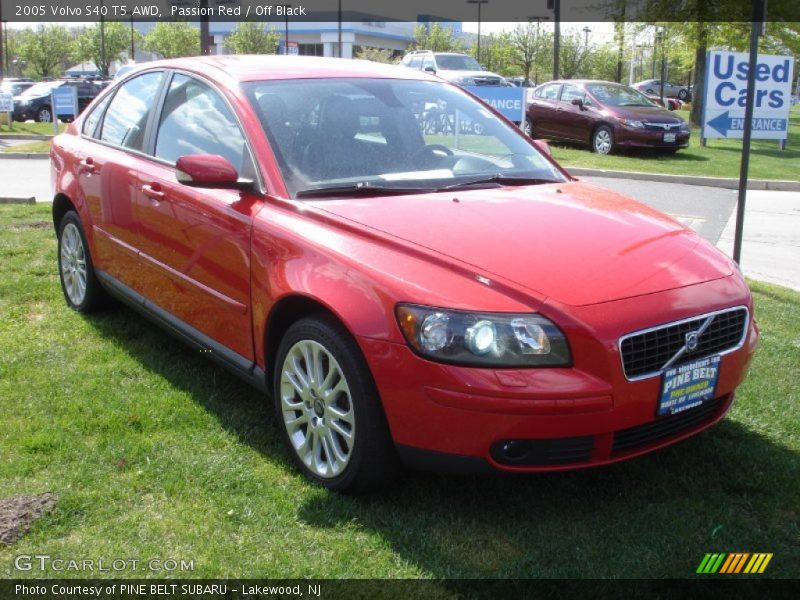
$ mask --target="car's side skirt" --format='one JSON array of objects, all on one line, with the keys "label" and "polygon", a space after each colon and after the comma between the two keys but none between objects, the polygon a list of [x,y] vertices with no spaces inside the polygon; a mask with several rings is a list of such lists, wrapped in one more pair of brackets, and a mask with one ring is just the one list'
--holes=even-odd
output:
[{"label": "car's side skirt", "polygon": [[260,391],[268,394],[265,372],[256,363],[214,340],[195,328],[166,311],[107,273],[98,269],[96,274],[103,287],[112,295],[190,346],[199,350],[205,355]]}]

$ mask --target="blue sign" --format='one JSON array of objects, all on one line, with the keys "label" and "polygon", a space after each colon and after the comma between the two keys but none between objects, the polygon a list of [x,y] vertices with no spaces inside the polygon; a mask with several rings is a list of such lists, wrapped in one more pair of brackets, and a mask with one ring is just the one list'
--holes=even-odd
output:
[{"label": "blue sign", "polygon": [[522,122],[525,106],[526,89],[521,87],[495,86],[464,86],[464,88],[477,96],[490,105],[496,110],[501,113],[507,118],[515,122]]},{"label": "blue sign", "polygon": [[[705,85],[705,96],[703,120],[703,138],[743,138],[749,64],[749,54],[724,51],[708,52]],[[793,71],[793,58],[788,56],[758,55],[755,71],[755,87],[752,128],[752,138],[773,139],[786,139],[788,130],[788,118],[791,105],[791,79]]]},{"label": "blue sign", "polygon": [[53,88],[51,92],[53,107],[53,112],[55,116],[67,115],[75,117],[79,114],[76,88],[68,85],[63,85],[58,87]]},{"label": "blue sign", "polygon": [[720,356],[715,355],[710,357],[699,359],[692,362],[668,369],[663,375],[662,388],[657,414],[661,416],[678,413],[699,405],[713,397],[719,374]]}]

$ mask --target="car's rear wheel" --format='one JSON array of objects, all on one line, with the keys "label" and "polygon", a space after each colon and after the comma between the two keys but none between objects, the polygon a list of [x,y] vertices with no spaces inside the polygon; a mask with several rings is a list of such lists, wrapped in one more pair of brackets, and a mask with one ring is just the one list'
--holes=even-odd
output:
[{"label": "car's rear wheel", "polygon": [[273,381],[276,418],[284,440],[295,463],[309,479],[329,489],[354,493],[363,492],[383,486],[393,478],[399,464],[374,381],[357,344],[344,327],[334,319],[324,314],[299,320],[290,327],[281,342],[276,357]]},{"label": "car's rear wheel", "polygon": [[68,211],[61,220],[58,230],[58,262],[61,286],[68,305],[79,312],[87,313],[107,305],[109,298],[96,276],[81,222],[76,212]]},{"label": "car's rear wheel", "polygon": [[680,89],[678,93],[678,98],[683,101],[685,101],[688,97],[688,90],[684,89]]},{"label": "car's rear wheel", "polygon": [[51,110],[49,106],[43,106],[38,110],[36,114],[36,118],[37,122],[52,122],[52,114]]},{"label": "car's rear wheel", "polygon": [[613,132],[609,126],[605,125],[601,125],[594,131],[592,138],[592,149],[599,154],[608,154],[613,150],[614,142]]},{"label": "car's rear wheel", "polygon": [[533,136],[534,129],[532,120],[530,118],[526,117],[523,130],[526,135],[532,138]]}]

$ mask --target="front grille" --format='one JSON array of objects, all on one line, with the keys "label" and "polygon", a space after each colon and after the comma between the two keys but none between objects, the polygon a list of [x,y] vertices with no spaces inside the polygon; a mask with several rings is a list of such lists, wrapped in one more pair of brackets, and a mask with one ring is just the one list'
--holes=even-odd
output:
[{"label": "front grille", "polygon": [[525,440],[502,440],[494,443],[491,448],[491,455],[499,464],[524,466],[537,465],[554,465],[571,463],[584,462],[590,459],[594,441],[593,436],[582,436],[582,437],[547,439]]},{"label": "front grille", "polygon": [[743,340],[748,317],[747,309],[741,307],[700,316],[688,320],[665,325],[623,337],[620,343],[620,348],[624,372],[628,380],[659,374],[687,343],[687,334],[698,331],[705,325],[703,332],[699,335],[697,347],[693,350],[685,350],[675,364],[729,351],[740,345]]},{"label": "front grille", "polygon": [[669,124],[671,123],[658,123],[644,122],[645,128],[652,130],[665,131],[677,131],[680,127],[680,123]]},{"label": "front grille", "polygon": [[712,420],[718,413],[723,403],[725,398],[720,398],[704,403],[699,406],[676,414],[661,418],[653,422],[619,431],[614,434],[613,451],[615,453],[632,450],[642,446],[648,445],[662,439],[678,435],[685,431],[692,429]]}]

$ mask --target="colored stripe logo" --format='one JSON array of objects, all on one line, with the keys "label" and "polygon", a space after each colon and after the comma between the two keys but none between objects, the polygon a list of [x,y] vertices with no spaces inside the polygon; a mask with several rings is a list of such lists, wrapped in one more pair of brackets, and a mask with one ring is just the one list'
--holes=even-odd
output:
[{"label": "colored stripe logo", "polygon": [[706,553],[696,571],[699,574],[762,574],[773,557],[773,553]]}]

